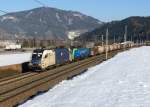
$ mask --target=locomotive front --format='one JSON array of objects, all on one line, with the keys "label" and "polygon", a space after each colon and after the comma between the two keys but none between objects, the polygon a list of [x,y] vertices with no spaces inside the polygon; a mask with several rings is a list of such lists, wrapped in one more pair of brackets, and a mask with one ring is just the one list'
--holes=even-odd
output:
[{"label": "locomotive front", "polygon": [[29,65],[30,69],[35,70],[41,70],[41,63],[43,52],[45,50],[41,49],[37,49],[33,51],[30,64]]}]

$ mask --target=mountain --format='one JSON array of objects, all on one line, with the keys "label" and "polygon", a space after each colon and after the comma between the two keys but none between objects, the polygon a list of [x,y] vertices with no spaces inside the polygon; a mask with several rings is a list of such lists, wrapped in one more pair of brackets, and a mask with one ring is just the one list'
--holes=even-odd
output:
[{"label": "mountain", "polygon": [[101,42],[101,35],[104,35],[105,38],[106,31],[107,27],[109,30],[109,38],[112,42],[115,37],[116,41],[121,42],[124,40],[125,28],[126,25],[127,27],[127,40],[132,40],[136,41],[141,39],[142,40],[150,39],[150,17],[141,17],[135,16],[137,17],[130,17],[120,21],[114,21],[107,23],[100,27],[90,32],[85,33],[80,36],[81,37],[75,38],[78,40],[87,41],[100,40]]},{"label": "mountain", "polygon": [[56,39],[67,39],[69,34],[76,36],[80,35],[82,33],[93,30],[93,29],[98,27],[102,25],[104,23],[94,18],[83,14],[78,12],[72,11],[67,11],[54,8],[46,7],[39,7],[41,8],[37,8],[30,10],[10,13],[0,16],[0,37],[3,38],[31,38],[35,37],[37,38]]}]

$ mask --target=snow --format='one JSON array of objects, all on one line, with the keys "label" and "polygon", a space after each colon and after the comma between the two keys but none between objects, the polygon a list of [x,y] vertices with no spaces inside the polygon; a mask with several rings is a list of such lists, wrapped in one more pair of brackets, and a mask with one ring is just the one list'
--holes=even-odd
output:
[{"label": "snow", "polygon": [[103,23],[104,25],[104,22],[98,21],[98,23],[102,25]]},{"label": "snow", "polygon": [[73,20],[74,19],[70,18],[68,20],[68,25],[72,25],[73,24]]},{"label": "snow", "polygon": [[10,20],[14,21],[14,22],[18,20],[16,17],[10,16],[3,16],[1,20],[2,22],[6,20]]},{"label": "snow", "polygon": [[18,53],[14,54],[1,54],[0,57],[0,66],[4,66],[16,64],[20,64],[24,62],[28,62],[29,61],[31,57],[31,53]]},{"label": "snow", "polygon": [[51,89],[47,92],[32,99],[21,105],[19,106],[22,107],[150,107],[150,65],[149,61],[150,55],[150,47],[141,47],[139,48],[131,49],[131,50],[124,52],[120,53],[114,57],[94,67],[90,68],[89,68],[87,72],[70,80],[66,80],[57,85],[52,89]]},{"label": "snow", "polygon": [[79,13],[74,13],[73,16],[78,17],[81,19],[83,19],[83,15]]},{"label": "snow", "polygon": [[59,22],[62,22],[61,17],[60,18],[59,13],[56,13],[56,17]]},{"label": "snow", "polygon": [[41,17],[39,21],[42,22],[42,18]]},{"label": "snow", "polygon": [[27,18],[33,14],[35,12],[31,11],[25,16]]},{"label": "snow", "polygon": [[68,37],[71,41],[72,40],[76,37],[80,36],[81,32],[77,30],[72,31],[74,30],[68,32]]}]

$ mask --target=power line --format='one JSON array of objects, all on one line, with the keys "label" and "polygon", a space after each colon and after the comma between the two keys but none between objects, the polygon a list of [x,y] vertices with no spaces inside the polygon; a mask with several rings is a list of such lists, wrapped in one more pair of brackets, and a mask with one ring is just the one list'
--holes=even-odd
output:
[{"label": "power line", "polygon": [[44,7],[46,7],[46,5],[42,2],[39,0],[34,0],[35,2],[43,6]]},{"label": "power line", "polygon": [[8,12],[1,10],[0,11],[1,12],[7,14]]}]

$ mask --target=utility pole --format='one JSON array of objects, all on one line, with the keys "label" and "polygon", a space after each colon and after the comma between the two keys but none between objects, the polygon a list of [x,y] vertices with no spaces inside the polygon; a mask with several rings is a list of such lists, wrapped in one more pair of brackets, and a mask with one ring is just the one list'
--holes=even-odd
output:
[{"label": "utility pole", "polygon": [[127,26],[126,24],[125,28],[124,41],[124,51],[126,49],[126,45],[127,37]]},{"label": "utility pole", "polygon": [[103,34],[101,40],[102,38],[102,47],[104,44],[104,36]]},{"label": "utility pole", "polygon": [[136,41],[137,47],[139,43],[138,39],[137,38]]},{"label": "utility pole", "polygon": [[132,38],[132,34],[131,37],[131,43],[133,41]]},{"label": "utility pole", "polygon": [[109,32],[107,27],[106,34],[106,61],[108,58],[108,38]]},{"label": "utility pole", "polygon": [[114,44],[116,41],[115,35],[114,34]]},{"label": "utility pole", "polygon": [[102,36],[98,35],[98,43],[100,43],[101,37]]},{"label": "utility pole", "polygon": [[8,12],[1,10],[0,11],[1,12],[5,14],[9,13]]}]

